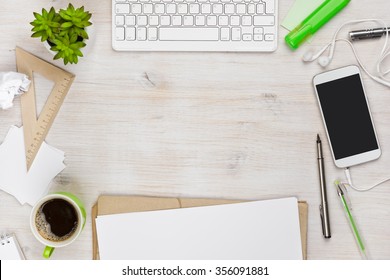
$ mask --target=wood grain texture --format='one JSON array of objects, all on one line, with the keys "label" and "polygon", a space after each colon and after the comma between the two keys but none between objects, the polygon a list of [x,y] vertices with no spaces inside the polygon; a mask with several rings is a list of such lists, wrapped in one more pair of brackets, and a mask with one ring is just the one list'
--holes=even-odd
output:
[{"label": "wood grain texture", "polygon": [[[312,77],[323,70],[317,63],[307,64],[301,62],[302,54],[310,49],[318,50],[330,40],[338,26],[348,20],[370,17],[388,19],[389,2],[385,0],[373,0],[365,7],[358,1],[352,1],[347,8],[317,33],[310,42],[293,52],[282,42],[287,31],[280,27],[278,50],[273,53],[196,53],[114,52],[111,47],[111,1],[97,1],[85,0],[73,4],[83,5],[92,12],[95,31],[95,41],[88,54],[76,65],[63,66],[59,60],[53,63],[77,75],[73,85],[46,139],[47,143],[66,152],[66,169],[53,180],[51,191],[71,191],[85,202],[89,212],[100,194],[115,194],[238,199],[264,199],[291,196],[307,201],[309,206],[308,259],[360,259],[359,253],[332,184],[333,179],[343,178],[343,171],[334,167],[328,144],[323,141],[332,234],[330,241],[322,237],[318,206],[320,201],[315,139],[318,132],[325,140],[325,133],[311,83]],[[29,1],[16,0],[3,2],[0,11],[0,71],[15,70],[15,46],[19,46],[51,62],[51,56],[37,39],[30,38],[32,12],[45,8],[67,6],[67,1]],[[350,192],[356,217],[371,256],[375,259],[390,259],[390,187],[388,183],[366,193]],[[383,153],[379,160],[353,168],[351,172],[355,183],[360,186],[366,186],[390,176],[390,132],[389,89],[374,82],[363,73],[364,81]],[[43,247],[32,235],[29,228],[30,205],[21,206],[12,196],[0,191],[0,230],[15,232],[28,259],[41,259]],[[54,251],[53,259],[92,259],[91,222],[89,217],[84,232],[71,246]],[[20,100],[16,99],[14,108],[0,112],[0,142],[12,124],[21,125]],[[356,43],[359,54],[368,65],[374,64],[383,40]],[[357,63],[347,45],[339,43],[330,69]],[[279,16],[283,20],[294,0],[280,0]],[[50,84],[41,79],[39,99],[43,99],[50,89]],[[346,37],[347,27],[342,36]]]}]

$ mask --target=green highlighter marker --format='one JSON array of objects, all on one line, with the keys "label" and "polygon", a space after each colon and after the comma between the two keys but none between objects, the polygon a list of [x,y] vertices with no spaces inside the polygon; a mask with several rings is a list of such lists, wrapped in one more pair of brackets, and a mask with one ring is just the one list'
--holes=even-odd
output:
[{"label": "green highlighter marker", "polygon": [[316,9],[300,24],[285,37],[285,40],[288,46],[289,46],[293,49],[298,49],[299,45],[312,35],[321,27],[340,11],[351,1],[349,0],[326,0]]},{"label": "green highlighter marker", "polygon": [[350,225],[350,227],[353,233],[357,243],[360,252],[363,258],[366,259],[368,258],[366,253],[366,249],[364,245],[363,241],[359,233],[355,220],[352,215],[350,208],[346,200],[343,189],[344,187],[340,182],[336,180],[335,183],[337,190],[338,196],[340,197],[345,213]]}]

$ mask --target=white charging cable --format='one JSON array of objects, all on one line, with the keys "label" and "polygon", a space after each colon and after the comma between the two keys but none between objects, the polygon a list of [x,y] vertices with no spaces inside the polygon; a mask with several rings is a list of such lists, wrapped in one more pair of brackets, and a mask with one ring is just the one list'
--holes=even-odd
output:
[{"label": "white charging cable", "polygon": [[345,175],[348,183],[344,183],[344,185],[346,185],[357,191],[361,192],[368,191],[388,181],[390,181],[390,178],[385,179],[379,182],[372,186],[365,188],[359,188],[355,187],[353,183],[352,182],[351,173],[350,175],[349,167],[348,167],[344,169]]}]

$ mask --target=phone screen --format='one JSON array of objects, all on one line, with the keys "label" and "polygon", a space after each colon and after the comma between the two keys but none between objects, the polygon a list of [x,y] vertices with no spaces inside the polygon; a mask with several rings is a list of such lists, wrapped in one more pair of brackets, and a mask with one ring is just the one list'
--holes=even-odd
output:
[{"label": "phone screen", "polygon": [[353,74],[353,75],[316,85],[320,103],[328,132],[334,155],[336,160],[362,153],[378,149],[378,145],[363,88],[359,74]]}]

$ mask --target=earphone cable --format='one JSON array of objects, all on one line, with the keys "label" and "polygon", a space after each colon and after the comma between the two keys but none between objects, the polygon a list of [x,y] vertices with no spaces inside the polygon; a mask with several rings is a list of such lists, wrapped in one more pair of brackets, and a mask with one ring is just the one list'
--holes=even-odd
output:
[{"label": "earphone cable", "polygon": [[352,24],[360,23],[370,21],[377,22],[384,26],[385,30],[389,31],[388,27],[383,20],[377,19],[363,19],[361,20],[355,20],[349,21],[343,24],[338,28],[333,37],[332,41],[325,46],[314,58],[306,61],[312,61],[319,57],[328,47],[330,47],[329,56],[325,57],[327,59],[324,64],[320,63],[323,66],[327,66],[334,54],[335,49],[337,41],[342,41],[347,42],[352,49],[356,59],[359,64],[366,74],[371,78],[379,83],[390,87],[390,80],[386,79],[386,75],[390,74],[390,69],[382,71],[381,67],[384,62],[386,58],[390,56],[390,46],[388,49],[389,32],[385,32],[385,41],[380,54],[376,63],[375,69],[377,73],[377,76],[370,73],[366,68],[361,61],[353,44],[349,40],[343,39],[338,39],[337,37],[340,31],[346,26]]}]

